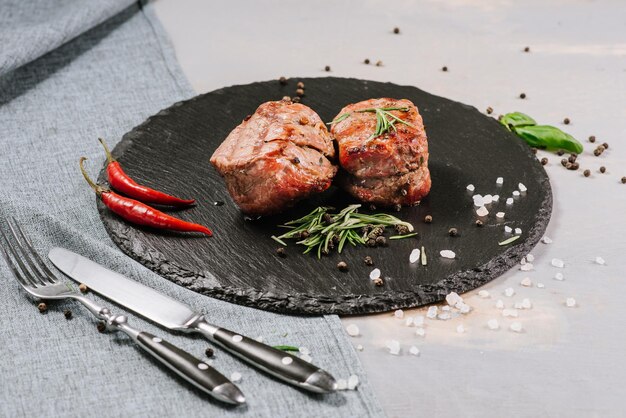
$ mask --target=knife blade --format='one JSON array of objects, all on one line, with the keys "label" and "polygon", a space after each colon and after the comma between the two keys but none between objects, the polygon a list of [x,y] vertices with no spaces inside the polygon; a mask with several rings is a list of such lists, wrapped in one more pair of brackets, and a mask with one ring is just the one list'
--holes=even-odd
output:
[{"label": "knife blade", "polygon": [[318,393],[328,393],[337,390],[337,383],[333,376],[324,370],[293,355],[264,344],[241,334],[208,323],[202,314],[179,301],[102,266],[89,259],[64,248],[55,247],[49,251],[48,257],[57,268],[72,279],[87,286],[92,290],[111,300],[168,329],[176,331],[200,333],[210,341],[221,346],[233,354],[260,369],[288,383],[306,390]]}]

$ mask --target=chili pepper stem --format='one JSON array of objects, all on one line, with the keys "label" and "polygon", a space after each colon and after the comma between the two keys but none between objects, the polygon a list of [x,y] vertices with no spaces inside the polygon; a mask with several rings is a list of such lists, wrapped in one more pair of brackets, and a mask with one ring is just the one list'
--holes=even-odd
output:
[{"label": "chili pepper stem", "polygon": [[81,157],[80,162],[79,160],[80,168],[81,172],[83,176],[92,189],[95,191],[98,196],[102,196],[102,193],[109,191],[93,182],[93,181],[88,175],[84,166],[84,161],[88,159],[85,157]]},{"label": "chili pepper stem", "polygon": [[105,151],[106,156],[109,164],[115,161],[116,161],[112,156],[112,155],[106,143],[103,138],[98,138],[99,141],[102,145]]}]

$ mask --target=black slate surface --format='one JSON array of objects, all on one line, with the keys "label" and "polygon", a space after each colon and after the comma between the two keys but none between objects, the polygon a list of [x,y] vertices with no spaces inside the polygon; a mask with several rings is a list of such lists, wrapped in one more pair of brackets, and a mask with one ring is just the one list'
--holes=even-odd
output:
[{"label": "black slate surface", "polygon": [[[408,98],[414,102],[423,116],[429,140],[431,170],[433,185],[430,195],[418,206],[404,209],[395,215],[414,224],[420,237],[394,241],[386,248],[349,247],[340,255],[335,254],[321,259],[301,254],[302,248],[290,243],[286,258],[278,258],[275,253],[278,244],[269,237],[280,232],[276,225],[305,213],[321,203],[340,208],[353,201],[342,191],[334,187],[313,202],[305,202],[281,216],[255,220],[246,220],[231,200],[221,178],[208,162],[213,151],[236,125],[262,102],[294,95],[297,78],[282,86],[275,80],[225,88],[176,104],[152,117],[125,135],[113,152],[128,173],[141,183],[184,197],[197,198],[198,206],[174,212],[181,218],[202,223],[214,229],[213,238],[158,231],[129,225],[98,203],[102,220],[113,241],[127,254],[166,278],[200,293],[240,304],[284,313],[311,314],[349,314],[379,312],[422,305],[442,300],[451,291],[463,293],[494,279],[520,261],[542,237],[551,215],[552,199],[549,180],[541,165],[523,142],[503,129],[495,120],[482,114],[472,107],[427,93],[414,87],[361,80],[328,77],[304,79],[306,94],[302,102],[318,112],[323,120],[330,121],[344,105],[373,97]],[[483,228],[475,227],[476,216],[470,192],[465,189],[468,183],[476,185],[476,194],[500,194],[500,203],[492,204]],[[376,287],[368,278],[371,269],[361,261],[369,254],[386,279],[384,287]],[[522,236],[514,244],[502,247],[497,244],[510,236],[504,233],[504,225],[522,228]],[[409,253],[423,245],[429,258],[427,266],[408,263]],[[508,207],[505,203],[521,181],[529,190]],[[440,258],[439,250],[452,249],[458,256],[453,260]],[[345,260],[351,269],[345,273],[338,271],[336,263]],[[459,236],[449,237],[449,227],[458,228]],[[433,218],[432,224],[424,224],[423,219],[429,213]],[[507,214],[503,221],[494,216],[499,210]],[[496,177],[504,177],[504,186],[496,186]],[[214,205],[215,200],[225,202],[220,206]]]}]

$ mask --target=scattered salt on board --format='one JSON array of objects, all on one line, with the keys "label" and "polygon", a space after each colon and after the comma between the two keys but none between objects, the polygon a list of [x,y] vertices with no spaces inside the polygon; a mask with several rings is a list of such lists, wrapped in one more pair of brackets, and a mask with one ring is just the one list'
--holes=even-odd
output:
[{"label": "scattered salt on board", "polygon": [[455,254],[453,251],[449,250],[441,250],[440,253],[441,257],[450,259],[454,259],[455,258]]},{"label": "scattered salt on board", "polygon": [[566,306],[569,307],[575,307],[576,305],[576,301],[575,299],[570,297],[566,299]]},{"label": "scattered salt on board", "polygon": [[515,290],[514,289],[509,287],[510,288],[505,289],[504,293],[506,297],[511,297],[515,294]]},{"label": "scattered salt on board", "polygon": [[499,329],[499,324],[497,320],[495,319],[490,319],[487,323],[488,328],[491,330],[495,330]]},{"label": "scattered salt on board", "polygon": [[475,186],[472,184],[468,184],[466,187],[467,190],[471,192],[473,192],[475,190]]},{"label": "scattered salt on board", "polygon": [[482,298],[489,298],[490,295],[488,291],[484,290],[480,290],[478,293],[478,295]]},{"label": "scattered salt on board", "polygon": [[521,280],[520,284],[525,287],[529,287],[532,286],[532,280],[528,277],[526,277]]},{"label": "scattered salt on board", "polygon": [[476,214],[479,216],[486,216],[490,213],[489,212],[484,206],[481,206],[477,211],[476,209]]},{"label": "scattered salt on board", "polygon": [[404,317],[404,311],[401,309],[399,309],[394,312],[394,317],[398,319],[403,319]]},{"label": "scattered salt on board", "polygon": [[409,353],[412,355],[417,356],[419,356],[420,352],[418,348],[415,346],[411,346],[409,349]]},{"label": "scattered salt on board", "polygon": [[510,329],[511,331],[519,333],[523,331],[523,328],[521,323],[519,322],[512,322],[510,325]]},{"label": "scattered salt on board", "polygon": [[420,250],[416,248],[415,250],[414,248],[410,254],[410,255],[409,259],[410,263],[414,263],[418,261],[420,257]]},{"label": "scattered salt on board", "polygon": [[557,258],[553,258],[551,261],[551,265],[558,268],[562,268],[564,267],[564,263],[563,260]]},{"label": "scattered salt on board", "polygon": [[358,336],[360,332],[359,329],[359,327],[355,324],[349,324],[346,328],[346,330],[349,336],[354,337]]},{"label": "scattered salt on board", "polygon": [[375,269],[371,271],[369,276],[370,278],[370,280],[375,280],[381,277],[381,273],[380,269],[376,268]]}]

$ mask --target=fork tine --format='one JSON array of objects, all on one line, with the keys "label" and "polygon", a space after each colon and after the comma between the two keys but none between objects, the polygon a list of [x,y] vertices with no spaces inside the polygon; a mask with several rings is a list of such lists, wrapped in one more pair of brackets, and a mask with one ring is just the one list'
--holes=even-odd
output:
[{"label": "fork tine", "polygon": [[[29,252],[31,257],[26,259],[34,273],[40,273],[38,274],[52,284],[56,284],[59,280],[49,269],[35,250],[32,245],[29,238],[25,234],[16,219],[12,217],[13,223],[18,230],[19,234],[29,251],[24,251],[25,253]],[[15,232],[12,227],[11,223],[8,223],[14,235]],[[16,241],[21,242],[15,234]]]},{"label": "fork tine", "polygon": [[[36,270],[33,268],[32,263],[27,251],[25,251],[20,242],[13,227],[10,222],[7,222],[10,231],[14,241],[14,245],[11,245],[5,234],[5,239],[9,244],[15,259],[21,270],[23,275],[35,286],[45,286],[46,284]],[[26,266],[29,265],[30,269]],[[26,260],[26,263],[23,261]]]},{"label": "fork tine", "polygon": [[[13,273],[16,278],[23,286],[28,287],[37,287],[37,286],[28,275],[24,266],[4,232],[0,227],[0,234],[2,237],[5,244],[2,246],[2,250],[3,256]],[[13,257],[17,262],[24,273],[20,275],[20,271],[7,252],[10,252]]]}]

